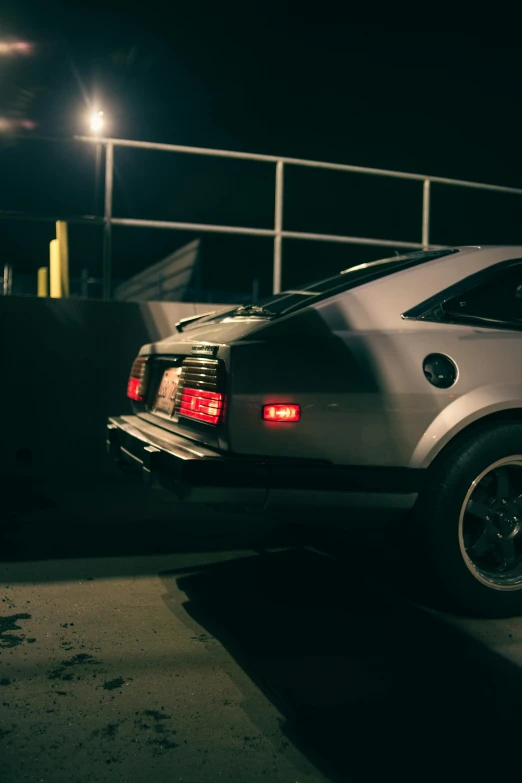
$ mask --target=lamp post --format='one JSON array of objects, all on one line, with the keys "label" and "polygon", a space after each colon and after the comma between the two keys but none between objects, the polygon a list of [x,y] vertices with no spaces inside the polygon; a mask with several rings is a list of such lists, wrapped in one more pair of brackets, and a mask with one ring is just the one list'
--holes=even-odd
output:
[{"label": "lamp post", "polygon": [[[111,267],[112,255],[112,234],[111,229],[114,152],[113,144],[109,140],[105,140],[105,187],[104,210],[103,247],[103,299],[109,299],[111,292],[111,279],[112,271]],[[91,113],[90,120],[90,128],[96,136],[100,135],[105,125],[104,114],[102,110]],[[97,196],[99,176],[101,165],[101,152],[102,142],[97,142],[96,147],[95,197],[95,213],[97,209]]]},{"label": "lamp post", "polygon": [[[98,202],[99,184],[101,165],[102,146],[101,143],[97,143],[95,147],[95,170],[94,193],[94,214],[96,215],[98,211]],[[102,111],[92,113],[89,120],[90,128],[95,135],[99,135],[103,129],[104,125],[104,113]]]}]

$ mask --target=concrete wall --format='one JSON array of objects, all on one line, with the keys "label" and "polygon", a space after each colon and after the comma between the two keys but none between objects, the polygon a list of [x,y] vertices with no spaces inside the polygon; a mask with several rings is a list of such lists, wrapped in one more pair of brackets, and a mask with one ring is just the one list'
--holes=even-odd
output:
[{"label": "concrete wall", "polygon": [[104,474],[113,471],[112,463],[105,454],[105,423],[107,416],[129,412],[126,387],[130,367],[141,345],[167,336],[175,331],[175,322],[181,318],[215,309],[218,305],[164,302],[128,302],[7,296],[0,299],[0,474],[28,473],[43,478],[55,478]]}]

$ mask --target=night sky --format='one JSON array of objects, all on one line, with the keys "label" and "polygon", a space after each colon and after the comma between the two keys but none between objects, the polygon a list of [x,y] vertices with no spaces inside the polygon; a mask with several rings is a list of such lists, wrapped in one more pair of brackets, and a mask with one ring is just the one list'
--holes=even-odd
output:
[{"label": "night sky", "polygon": [[[6,2],[0,11],[2,34],[34,42],[34,55],[0,60],[0,117],[35,126],[23,133],[67,137],[86,132],[90,106],[105,110],[108,136],[214,147],[357,164],[522,187],[520,57],[515,28],[505,18],[497,29],[490,19],[461,31],[442,16],[439,22],[396,18],[392,24],[359,24],[350,20],[351,13],[318,8],[307,17],[298,5],[251,3],[236,7],[197,3],[145,4],[134,12],[129,4],[83,3],[65,10],[48,4]],[[273,219],[273,168],[121,149],[116,155],[115,215],[271,227]],[[290,169],[286,178],[285,229],[421,241],[421,184]],[[66,214],[92,214],[96,211],[93,149],[69,143],[58,145],[15,140],[5,133],[0,138],[0,209]],[[431,241],[444,244],[520,242],[518,197],[493,196],[434,185]],[[254,276],[260,279],[262,293],[270,293],[272,240],[204,236],[204,284],[214,290],[249,293]],[[284,285],[295,285],[347,266],[351,260],[380,257],[382,250],[287,241],[284,246]],[[147,266],[196,236],[181,232],[114,229],[114,275],[121,280]],[[46,261],[51,225],[0,222],[1,245],[16,274],[34,274]],[[91,275],[101,275],[101,232],[89,227],[71,229],[71,273],[87,267]]]}]

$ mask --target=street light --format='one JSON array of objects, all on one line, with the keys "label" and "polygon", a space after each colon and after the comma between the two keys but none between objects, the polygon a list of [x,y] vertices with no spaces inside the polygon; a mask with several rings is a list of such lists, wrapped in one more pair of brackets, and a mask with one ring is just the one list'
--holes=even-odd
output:
[{"label": "street light", "polygon": [[90,120],[90,127],[93,132],[98,133],[103,129],[104,123],[103,115],[103,111],[101,111],[92,114]]}]

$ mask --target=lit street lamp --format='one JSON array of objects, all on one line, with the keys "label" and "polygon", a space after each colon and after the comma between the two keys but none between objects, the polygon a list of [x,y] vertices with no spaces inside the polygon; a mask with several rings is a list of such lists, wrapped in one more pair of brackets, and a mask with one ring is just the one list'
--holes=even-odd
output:
[{"label": "lit street lamp", "polygon": [[98,133],[103,129],[104,123],[103,115],[103,111],[99,111],[99,112],[92,114],[90,120],[90,127],[93,132]]}]

